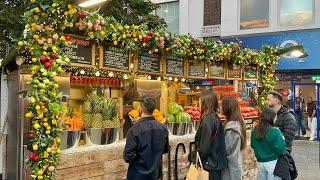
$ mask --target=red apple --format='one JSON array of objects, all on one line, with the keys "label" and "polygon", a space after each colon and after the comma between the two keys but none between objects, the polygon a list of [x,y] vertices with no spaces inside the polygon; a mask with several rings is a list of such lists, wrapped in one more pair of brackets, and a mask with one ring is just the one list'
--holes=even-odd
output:
[{"label": "red apple", "polygon": [[44,65],[46,69],[48,69],[52,67],[52,63],[49,59],[49,61],[47,61]]},{"label": "red apple", "polygon": [[41,56],[40,61],[44,63],[45,61],[46,63],[47,59],[45,56]]},{"label": "red apple", "polygon": [[50,59],[56,59],[57,58],[57,54],[56,53],[52,53],[50,57],[52,58]]},{"label": "red apple", "polygon": [[68,41],[72,40],[71,39],[71,37],[69,36],[65,36],[65,39]]}]

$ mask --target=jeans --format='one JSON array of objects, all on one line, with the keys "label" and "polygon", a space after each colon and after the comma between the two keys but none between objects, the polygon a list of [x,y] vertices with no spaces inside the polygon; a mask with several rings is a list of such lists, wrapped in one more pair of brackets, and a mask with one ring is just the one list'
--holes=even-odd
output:
[{"label": "jeans", "polygon": [[308,117],[308,126],[311,131],[310,140],[314,140],[316,138],[317,134],[317,119],[316,117],[310,118],[312,117]]},{"label": "jeans", "polygon": [[296,122],[298,123],[299,131],[299,136],[300,134],[300,129],[302,133],[302,135],[306,135],[306,129],[305,124],[303,119],[300,119]]},{"label": "jeans", "polygon": [[277,160],[273,160],[275,161],[263,162],[258,162],[258,180],[281,180],[281,178],[277,176],[276,177],[273,173],[277,162]]}]

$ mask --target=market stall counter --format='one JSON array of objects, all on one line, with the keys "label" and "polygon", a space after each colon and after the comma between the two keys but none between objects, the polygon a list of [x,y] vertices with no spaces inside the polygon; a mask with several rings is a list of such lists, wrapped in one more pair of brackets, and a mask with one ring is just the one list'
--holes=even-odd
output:
[{"label": "market stall counter", "polygon": [[[61,162],[57,169],[57,180],[72,179],[85,179],[96,180],[101,179],[115,180],[126,179],[128,164],[125,163],[123,159],[123,152],[125,145],[125,138],[113,144],[100,146],[84,146],[72,149],[64,150],[61,156]],[[190,149],[190,145],[193,147],[194,138],[195,134],[190,134],[183,136],[169,136],[170,146],[170,153],[163,156],[162,160],[163,166],[163,179],[176,179],[176,175],[179,179],[183,179],[187,174],[189,166],[188,156]],[[250,146],[248,141],[248,147],[243,152],[243,179],[256,179],[256,162],[253,151]],[[175,171],[175,159],[177,159],[177,175]],[[248,139],[250,139],[250,134],[248,130]],[[184,152],[183,144],[184,145],[186,152]],[[170,164],[170,172],[168,172],[169,166]],[[180,144],[178,150],[177,148],[178,144]],[[170,163],[168,156],[170,154]]]}]

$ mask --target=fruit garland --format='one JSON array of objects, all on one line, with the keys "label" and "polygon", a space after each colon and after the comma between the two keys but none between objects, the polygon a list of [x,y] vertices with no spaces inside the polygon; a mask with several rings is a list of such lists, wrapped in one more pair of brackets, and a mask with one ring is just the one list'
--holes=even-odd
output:
[{"label": "fruit garland", "polygon": [[240,43],[226,43],[211,41],[210,40],[201,42],[189,35],[173,35],[163,31],[155,31],[147,29],[144,25],[139,26],[133,25],[123,25],[119,23],[112,17],[104,17],[98,14],[88,14],[80,10],[76,5],[70,4],[63,0],[30,0],[28,8],[24,15],[27,33],[24,41],[18,41],[18,49],[21,54],[28,54],[32,62],[31,67],[32,81],[27,83],[31,86],[31,90],[26,93],[29,101],[28,111],[25,115],[27,119],[31,121],[33,128],[29,134],[31,145],[31,153],[26,162],[31,171],[31,177],[34,179],[54,179],[54,175],[55,167],[58,163],[58,156],[61,152],[59,146],[61,142],[59,134],[62,130],[62,125],[59,120],[61,109],[61,105],[59,101],[61,95],[58,91],[59,87],[55,80],[56,75],[64,70],[61,66],[69,64],[70,59],[65,56],[61,50],[61,46],[68,46],[70,37],[64,34],[70,33],[84,36],[87,40],[106,41],[112,42],[115,46],[120,46],[135,51],[148,51],[150,54],[155,53],[173,53],[179,56],[191,58],[197,60],[206,60],[221,63],[227,62],[230,65],[236,65],[240,66],[251,65],[256,65],[260,67],[259,71],[261,82],[261,89],[259,102],[260,106],[264,106],[265,97],[268,91],[274,88],[275,81],[274,76],[274,65],[279,61],[278,49],[270,46],[264,46],[261,51],[256,51],[249,49],[242,49]]}]

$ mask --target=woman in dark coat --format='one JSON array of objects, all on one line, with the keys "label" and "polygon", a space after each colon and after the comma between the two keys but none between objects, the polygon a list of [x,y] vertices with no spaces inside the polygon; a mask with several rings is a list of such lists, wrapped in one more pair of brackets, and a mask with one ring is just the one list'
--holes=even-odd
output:
[{"label": "woman in dark coat", "polygon": [[221,171],[227,167],[227,157],[225,147],[224,131],[223,130],[222,124],[218,118],[216,113],[218,108],[218,101],[216,95],[211,91],[208,93],[204,93],[201,97],[201,106],[202,114],[201,123],[199,128],[196,134],[195,140],[196,148],[199,153],[205,170],[209,172],[209,180],[221,180]]}]

